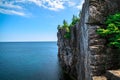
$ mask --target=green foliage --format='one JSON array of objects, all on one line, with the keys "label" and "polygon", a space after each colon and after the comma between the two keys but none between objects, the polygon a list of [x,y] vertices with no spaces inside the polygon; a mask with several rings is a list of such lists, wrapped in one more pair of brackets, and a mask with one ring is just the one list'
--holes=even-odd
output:
[{"label": "green foliage", "polygon": [[74,15],[73,16],[72,21],[70,25],[70,26],[74,26],[80,19],[80,18]]},{"label": "green foliage", "polygon": [[61,27],[65,28],[69,27],[69,26],[66,20],[63,20],[63,26]]},{"label": "green foliage", "polygon": [[78,16],[73,15],[72,21],[69,26],[69,24],[68,24],[66,20],[63,20],[63,25],[62,26],[58,25],[58,30],[61,29],[65,29],[66,31],[65,36],[64,34],[64,38],[69,39],[70,39],[70,27],[75,25],[80,19],[81,18],[76,17]]},{"label": "green foliage", "polygon": [[108,45],[112,47],[119,48],[120,48],[120,13],[116,13],[116,14],[108,16],[108,17],[105,23],[107,27],[106,26],[106,30],[105,28],[101,28],[97,29],[97,33],[104,37],[106,37],[108,40]]},{"label": "green foliage", "polygon": [[62,28],[59,24],[57,28],[59,31],[59,29],[63,29]]},{"label": "green foliage", "polygon": [[65,33],[64,38],[69,39],[70,39],[70,32],[66,32],[66,35]]}]

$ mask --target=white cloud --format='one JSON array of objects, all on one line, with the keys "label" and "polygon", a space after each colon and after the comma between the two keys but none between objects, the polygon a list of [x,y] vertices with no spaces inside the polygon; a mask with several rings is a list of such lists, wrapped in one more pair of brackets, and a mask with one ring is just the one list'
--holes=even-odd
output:
[{"label": "white cloud", "polygon": [[11,1],[11,3],[6,2],[4,3],[0,2],[0,6],[2,7],[9,8],[22,9],[24,9],[22,7],[18,5],[14,5]]},{"label": "white cloud", "polygon": [[84,0],[81,0],[79,5],[78,5],[75,7],[81,10],[82,8],[82,6],[84,2]]},{"label": "white cloud", "polygon": [[22,16],[26,16],[25,15],[23,12],[19,12],[14,10],[10,10],[2,9],[0,7],[0,13],[8,14],[13,15],[13,14]]},{"label": "white cloud", "polygon": [[77,4],[74,2],[70,1],[68,2],[69,6],[70,7],[75,6]]},{"label": "white cloud", "polygon": [[[25,9],[24,5],[29,5],[34,4],[40,7],[42,7],[46,9],[54,11],[58,11],[62,9],[64,9],[68,6],[69,7],[76,7],[80,9],[81,9],[82,3],[84,2],[82,2],[78,5],[76,5],[77,3],[76,4],[74,0],[4,0],[2,1],[0,0],[0,13],[9,14],[13,14],[23,16],[27,15],[24,10],[25,10],[24,7]],[[21,4],[23,5],[20,5]]]},{"label": "white cloud", "polygon": [[41,6],[42,4],[40,0],[29,0],[26,2],[31,2],[37,4],[35,5]]},{"label": "white cloud", "polygon": [[[68,7],[72,7],[76,5],[76,3],[71,0],[27,0],[28,3],[33,3],[38,6],[40,7],[44,7],[43,8],[51,10],[56,11],[63,9],[65,9],[65,7],[68,6]],[[65,6],[65,5],[66,5],[66,6]]]},{"label": "white cloud", "polygon": [[15,1],[11,1],[3,0],[4,1],[0,1],[0,13],[6,14],[13,15],[25,16],[26,15],[23,11],[23,7],[17,4],[15,4]]},{"label": "white cloud", "polygon": [[40,7],[41,7],[51,10],[56,11],[60,9],[64,9],[64,4],[63,6],[64,2],[63,0],[29,0],[27,1],[35,4],[39,6]]}]

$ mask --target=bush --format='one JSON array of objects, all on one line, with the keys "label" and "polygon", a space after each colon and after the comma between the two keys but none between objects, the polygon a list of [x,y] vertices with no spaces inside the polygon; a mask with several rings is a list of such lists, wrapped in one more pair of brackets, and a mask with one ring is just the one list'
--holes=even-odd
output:
[{"label": "bush", "polygon": [[80,18],[74,15],[73,16],[72,21],[70,25],[70,26],[74,26],[80,19]]},{"label": "bush", "polygon": [[65,29],[66,31],[65,35],[64,33],[64,38],[69,39],[70,39],[71,36],[69,35],[71,34],[70,31],[70,27],[75,25],[80,19],[81,18],[76,17],[78,16],[73,15],[72,22],[71,21],[70,25],[69,25],[66,20],[63,20],[63,25],[62,26],[58,25],[58,29]]},{"label": "bush", "polygon": [[69,39],[70,39],[71,35],[70,37],[71,33],[70,35],[70,27],[66,27],[64,28],[66,31],[65,35],[64,33],[64,38]]},{"label": "bush", "polygon": [[69,27],[69,26],[66,20],[63,20],[63,26],[61,27],[65,28]]},{"label": "bush", "polygon": [[108,40],[108,45],[112,47],[119,48],[120,48],[120,13],[116,13],[116,14],[108,16],[107,21],[106,19],[105,25],[108,27],[104,28],[101,28],[97,29],[97,33],[102,36],[107,38]]},{"label": "bush", "polygon": [[71,35],[70,37],[70,32],[66,32],[66,35],[65,33],[64,38],[69,39],[70,39]]}]

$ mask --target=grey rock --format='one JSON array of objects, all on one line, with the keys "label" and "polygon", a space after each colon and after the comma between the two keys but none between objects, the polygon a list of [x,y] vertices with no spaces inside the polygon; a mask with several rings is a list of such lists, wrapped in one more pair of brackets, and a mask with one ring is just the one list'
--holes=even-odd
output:
[{"label": "grey rock", "polygon": [[[79,23],[78,23],[70,28],[71,36],[71,38],[69,39],[64,38],[64,36],[66,32],[64,29],[59,29],[57,34],[58,40],[57,45],[58,43],[58,54],[60,61],[61,65],[66,73],[67,73],[71,76],[76,80],[90,80],[94,79],[91,77],[95,76],[98,76],[103,75],[106,71],[108,69],[117,69],[120,65],[120,55],[117,53],[120,53],[120,50],[114,50],[110,48],[107,47],[106,42],[107,41],[105,38],[101,38],[96,32],[96,30],[100,27],[105,27],[104,22],[106,20],[107,16],[116,12],[116,11],[120,11],[120,0],[85,0],[84,4],[83,5],[81,16]],[[116,53],[118,54],[115,54]]]}]

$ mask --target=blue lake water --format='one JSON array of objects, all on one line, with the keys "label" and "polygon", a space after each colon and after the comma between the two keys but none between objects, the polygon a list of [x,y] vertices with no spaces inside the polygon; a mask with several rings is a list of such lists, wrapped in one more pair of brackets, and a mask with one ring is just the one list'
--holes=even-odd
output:
[{"label": "blue lake water", "polygon": [[60,80],[60,69],[58,61],[57,52],[57,46],[56,42],[1,42],[0,45],[0,80]]}]

